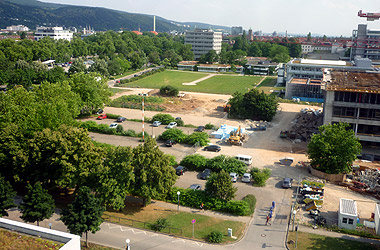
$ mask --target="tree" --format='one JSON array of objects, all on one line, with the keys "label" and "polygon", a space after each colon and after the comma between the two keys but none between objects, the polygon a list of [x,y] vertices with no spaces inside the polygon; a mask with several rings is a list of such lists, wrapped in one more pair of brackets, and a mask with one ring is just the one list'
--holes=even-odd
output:
[{"label": "tree", "polygon": [[157,146],[155,140],[148,138],[143,145],[139,145],[133,149],[134,156],[133,161],[135,180],[133,183],[133,194],[137,195],[143,198],[143,205],[146,206],[147,202],[149,202],[152,197],[157,199],[166,197],[175,183],[177,178],[174,168],[170,166],[171,160],[169,156],[164,154]]},{"label": "tree", "polygon": [[39,182],[36,182],[32,187],[29,183],[27,186],[27,194],[24,196],[23,201],[19,206],[22,214],[20,217],[22,219],[26,222],[30,222],[33,223],[37,221],[37,226],[39,226],[39,222],[44,220],[50,218],[54,212],[55,207],[53,197],[45,190],[44,190]]},{"label": "tree", "polygon": [[86,72],[86,66],[84,65],[84,61],[81,59],[76,59],[71,65],[69,71],[68,70],[69,75],[76,74],[74,73]]},{"label": "tree", "polygon": [[166,114],[160,113],[161,114],[157,114],[152,117],[152,121],[160,121],[161,123],[166,125],[170,123],[171,122],[175,121],[174,116],[173,118],[170,114]]},{"label": "tree", "polygon": [[335,124],[324,125],[319,127],[319,134],[314,134],[311,139],[310,143],[308,145],[308,156],[311,161],[311,166],[320,171],[331,174],[348,173],[352,170],[352,163],[356,158],[356,157],[361,151],[361,145],[353,130],[349,129],[349,125],[346,123],[339,123]]},{"label": "tree", "polygon": [[181,143],[185,141],[187,136],[186,135],[181,129],[173,128],[169,129],[168,129],[161,134],[160,139],[165,140],[172,140],[178,143]]},{"label": "tree", "polygon": [[177,96],[179,92],[178,88],[175,87],[170,85],[165,85],[167,86],[162,86],[160,89],[160,93],[161,95],[172,96],[177,97]]},{"label": "tree", "polygon": [[214,171],[218,172],[222,170],[226,171],[228,173],[234,172],[240,175],[242,175],[246,172],[247,166],[242,162],[238,160],[234,157],[231,157],[223,155],[218,155],[220,156],[217,156],[207,160],[207,162],[206,166]]},{"label": "tree", "polygon": [[0,217],[4,216],[8,216],[8,214],[6,210],[12,207],[18,206],[14,203],[14,197],[16,196],[16,192],[13,189],[11,185],[8,181],[6,181],[4,177],[0,176]]},{"label": "tree", "polygon": [[83,186],[77,190],[73,203],[68,206],[68,208],[63,210],[61,218],[60,218],[67,227],[71,233],[81,236],[84,232],[86,235],[86,245],[88,248],[88,231],[94,233],[99,230],[100,230],[100,226],[103,221],[101,217],[104,211],[104,208],[101,204],[100,200],[96,198],[91,192],[90,188]]},{"label": "tree", "polygon": [[309,32],[307,36],[307,41],[311,41],[312,37],[311,36],[311,32]]},{"label": "tree", "polygon": [[226,172],[223,170],[219,173],[212,173],[210,177],[206,183],[205,190],[206,193],[213,197],[215,197],[223,199],[227,201],[231,201],[230,200],[235,197],[235,192],[236,194],[237,188],[233,187],[230,175]]},{"label": "tree", "polygon": [[108,71],[108,67],[107,64],[104,59],[97,59],[99,60],[95,60],[95,61],[89,68],[89,72],[95,72],[101,74],[103,76],[107,76],[109,75]]},{"label": "tree", "polygon": [[201,155],[197,154],[194,154],[186,156],[181,160],[180,165],[185,167],[190,170],[192,170],[199,171],[204,170],[205,166],[206,168],[207,158]]},{"label": "tree", "polygon": [[191,134],[187,136],[187,137],[185,140],[186,143],[191,145],[195,145],[195,144],[199,143],[199,146],[205,146],[210,142],[208,133],[203,132],[195,132]]}]

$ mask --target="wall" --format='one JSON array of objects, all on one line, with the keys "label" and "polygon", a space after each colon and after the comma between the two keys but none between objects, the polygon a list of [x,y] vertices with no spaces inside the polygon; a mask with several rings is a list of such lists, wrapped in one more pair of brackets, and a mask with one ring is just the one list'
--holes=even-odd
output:
[{"label": "wall", "polygon": [[375,214],[374,218],[375,226],[375,230],[377,235],[380,235],[380,210],[379,212],[380,208],[380,205],[378,204],[376,204],[375,209]]},{"label": "wall", "polygon": [[315,169],[310,166],[309,167],[310,173],[315,176],[332,182],[344,182],[346,178],[346,174],[330,174],[324,173]]}]

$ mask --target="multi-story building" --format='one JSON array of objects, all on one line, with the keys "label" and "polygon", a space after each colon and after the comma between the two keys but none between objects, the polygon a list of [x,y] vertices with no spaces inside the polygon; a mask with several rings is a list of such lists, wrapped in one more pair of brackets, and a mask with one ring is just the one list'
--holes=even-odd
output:
[{"label": "multi-story building", "polygon": [[277,72],[279,68],[280,64],[270,61],[268,58],[264,57],[246,57],[247,62],[246,66],[248,70],[250,70],[252,74],[257,75],[269,75],[269,74]]},{"label": "multi-story building", "polygon": [[64,31],[63,27],[37,27],[36,30],[34,38],[38,41],[39,40],[45,37],[49,37],[55,40],[64,39],[70,41],[71,41],[73,37],[73,33],[71,31],[65,30]]},{"label": "multi-story building", "polygon": [[222,43],[222,32],[215,32],[211,30],[203,29],[196,29],[193,31],[187,31],[185,34],[185,44],[191,44],[192,46],[192,50],[194,54],[194,59],[197,60],[203,55],[208,53],[208,51],[213,50],[215,50],[218,55],[221,51]]},{"label": "multi-story building", "polygon": [[[323,77],[323,84],[322,88],[325,92],[324,105],[324,124],[343,122],[349,123],[357,136],[361,142],[363,146],[380,147],[380,72],[372,71],[355,70],[350,71],[344,70],[325,69]],[[380,154],[380,150],[376,151]]]},{"label": "multi-story building", "polygon": [[23,25],[13,25],[11,26],[7,26],[6,29],[7,31],[14,32],[25,32],[29,31],[29,28]]},{"label": "multi-story building", "polygon": [[247,40],[249,41],[253,41],[253,32],[251,28],[250,28],[247,35]]},{"label": "multi-story building", "polygon": [[356,56],[360,56],[363,58],[368,58],[372,60],[380,60],[380,30],[371,30],[367,29],[367,24],[359,24],[357,30],[353,30],[353,34],[352,37],[353,43],[351,57],[352,59]]},{"label": "multi-story building", "polygon": [[323,93],[321,89],[321,85],[323,76],[323,68],[329,68],[347,70],[372,70],[372,65],[369,59],[359,58],[355,58],[354,64],[344,61],[321,60],[305,59],[294,59],[287,63],[285,67],[285,81],[286,87],[285,98],[289,99],[298,98],[304,101],[323,102]]},{"label": "multi-story building", "polygon": [[231,35],[235,36],[240,35],[244,34],[243,33],[243,28],[240,26],[235,26],[231,28]]}]

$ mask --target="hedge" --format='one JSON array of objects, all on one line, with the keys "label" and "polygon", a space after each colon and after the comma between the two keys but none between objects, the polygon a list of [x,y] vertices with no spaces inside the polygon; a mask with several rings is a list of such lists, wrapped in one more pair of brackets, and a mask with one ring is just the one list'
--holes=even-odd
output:
[{"label": "hedge", "polygon": [[256,204],[256,200],[257,201],[254,195],[248,194],[250,195],[245,196],[243,199],[243,201],[247,202],[249,206],[250,211],[250,215],[252,215],[254,212]]},{"label": "hedge", "polygon": [[[88,121],[84,122],[79,122],[78,125],[79,127],[87,129],[88,131],[100,133],[105,134],[110,134],[123,136],[136,137],[142,137],[142,132],[138,134],[133,130],[129,129],[125,131],[123,131],[119,129],[110,128],[109,125],[105,124],[98,124],[94,121]],[[149,136],[148,135],[145,131],[145,136]],[[122,125],[118,125],[118,127],[120,126]]]},{"label": "hedge", "polygon": [[271,170],[267,168],[265,168],[262,170],[259,169],[254,167],[254,168],[251,169],[251,175],[254,182],[253,183],[254,186],[261,186],[259,187],[265,186],[267,179],[269,178],[271,174]]}]

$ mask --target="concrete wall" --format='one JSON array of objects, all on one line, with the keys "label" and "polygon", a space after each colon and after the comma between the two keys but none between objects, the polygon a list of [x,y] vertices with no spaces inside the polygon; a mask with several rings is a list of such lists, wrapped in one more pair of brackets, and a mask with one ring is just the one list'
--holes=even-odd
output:
[{"label": "concrete wall", "polygon": [[310,166],[309,169],[311,174],[317,177],[333,182],[344,182],[346,178],[346,174],[330,174],[324,173],[315,169]]},{"label": "concrete wall", "polygon": [[323,123],[324,125],[329,124],[332,122],[333,112],[334,94],[334,92],[332,91],[325,91],[325,100],[323,108],[324,117],[323,119]]},{"label": "concrete wall", "polygon": [[80,236],[67,233],[55,230],[49,229],[28,224],[7,219],[0,218],[0,228],[4,228],[9,230],[13,230],[22,233],[33,236],[40,237],[44,239],[65,243],[65,245],[59,249],[61,250],[81,250],[80,243]]}]

